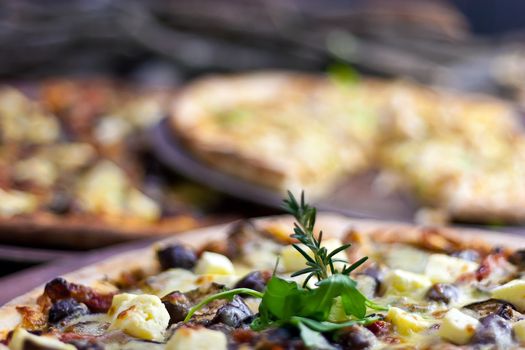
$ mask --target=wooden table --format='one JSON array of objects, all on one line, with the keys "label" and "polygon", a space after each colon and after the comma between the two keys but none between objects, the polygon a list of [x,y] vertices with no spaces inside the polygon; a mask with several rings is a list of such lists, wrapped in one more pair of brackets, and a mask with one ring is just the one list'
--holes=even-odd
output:
[{"label": "wooden table", "polygon": [[55,251],[18,247],[0,246],[0,259],[19,261],[23,266],[29,261],[40,265],[31,267],[23,271],[0,278],[0,305],[4,304],[10,300],[58,276],[96,262],[123,251],[144,247],[159,239],[155,238],[117,245],[112,247],[95,250],[87,252]]}]

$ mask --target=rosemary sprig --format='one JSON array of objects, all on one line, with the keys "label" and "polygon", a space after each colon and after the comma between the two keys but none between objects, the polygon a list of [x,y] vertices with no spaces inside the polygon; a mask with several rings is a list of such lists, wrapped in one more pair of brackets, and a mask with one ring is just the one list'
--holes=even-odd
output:
[{"label": "rosemary sprig", "polygon": [[292,277],[308,274],[302,286],[306,287],[308,282],[312,277],[316,277],[318,281],[326,279],[331,275],[339,273],[348,275],[354,270],[366,261],[368,257],[363,258],[349,266],[345,265],[340,273],[334,266],[335,262],[347,262],[339,259],[334,259],[336,254],[349,248],[352,244],[345,244],[337,248],[330,252],[322,245],[322,240],[323,234],[321,230],[316,238],[314,231],[316,216],[316,208],[309,205],[305,202],[304,191],[301,194],[300,202],[298,202],[294,195],[288,190],[288,199],[284,200],[283,208],[295,218],[294,229],[294,233],[290,236],[296,239],[310,250],[313,254],[309,255],[299,244],[293,244],[293,246],[306,260],[307,267],[292,274]]},{"label": "rosemary sprig", "polygon": [[[306,203],[302,192],[300,202],[288,191],[289,198],[284,201],[284,207],[296,220],[294,227],[294,232],[291,236],[304,245],[305,249],[300,245],[294,244],[295,249],[305,258],[307,267],[292,274],[292,276],[308,274],[302,288],[295,282],[286,280],[277,276],[274,271],[273,277],[269,280],[263,293],[245,288],[240,288],[224,291],[207,297],[191,308],[184,322],[188,322],[197,311],[207,304],[218,299],[226,299],[230,300],[236,295],[249,295],[253,297],[262,299],[259,308],[259,313],[251,324],[251,328],[257,331],[269,328],[290,325],[297,327],[300,331],[304,343],[307,347],[328,349],[332,348],[320,333],[327,333],[356,324],[367,324],[378,320],[377,316],[367,314],[367,309],[384,310],[388,309],[366,298],[357,288],[357,283],[348,275],[366,261],[367,256],[348,266],[345,264],[340,273],[334,266],[335,262],[347,262],[333,257],[352,245],[346,244],[329,252],[322,244],[322,231],[315,235],[314,230],[316,218],[316,209]],[[336,323],[328,322],[330,311],[334,305],[336,298],[340,298],[344,313],[349,317],[347,322]],[[318,280],[314,288],[307,288],[307,282],[315,276]],[[309,255],[306,250],[311,251]]]}]

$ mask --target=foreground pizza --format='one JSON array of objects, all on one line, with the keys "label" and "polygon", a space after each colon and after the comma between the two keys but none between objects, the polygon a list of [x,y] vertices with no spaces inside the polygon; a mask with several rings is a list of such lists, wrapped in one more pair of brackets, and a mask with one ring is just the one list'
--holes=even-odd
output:
[{"label": "foreground pizza", "polygon": [[454,219],[484,222],[525,221],[525,169],[522,164],[525,157],[525,137],[515,118],[513,109],[502,101],[488,97],[435,90],[408,82],[372,80],[364,80],[351,84],[344,84],[322,76],[295,73],[260,72],[247,74],[206,78],[189,85],[181,94],[173,110],[172,127],[197,157],[224,171],[281,192],[287,189],[304,189],[321,196],[334,189],[339,181],[367,169],[380,169],[377,184],[387,191],[394,187],[408,190],[419,198],[423,205],[442,210]]},{"label": "foreground pizza", "polygon": [[[317,227],[324,229],[323,245],[329,252],[347,242],[353,242],[352,247],[335,255],[351,264],[366,255],[370,258],[349,276],[358,283],[333,299],[323,298],[303,305],[321,286],[315,286],[315,278],[307,283],[309,289],[301,289],[306,275],[289,277],[295,272],[306,267],[305,258],[290,245],[291,220],[277,219],[239,223],[226,232],[220,228],[181,236],[182,241],[194,246],[197,240],[208,243],[198,248],[168,242],[155,246],[154,251],[133,252],[69,276],[51,281],[41,290],[15,301],[0,310],[0,324],[5,333],[4,343],[14,350],[25,349],[299,349],[307,348],[336,349],[517,349],[525,344],[525,281],[521,279],[525,263],[523,251],[492,247],[479,241],[479,232],[463,232],[463,239],[447,231],[356,221],[330,216],[320,216]],[[228,292],[234,288],[242,288],[248,292],[215,299],[208,297]],[[365,316],[355,316],[360,303],[366,300]],[[291,282],[279,282],[285,289],[276,288],[276,278]],[[325,289],[323,296],[334,295],[334,289]],[[269,325],[260,324],[263,317],[273,320]],[[329,307],[319,310],[317,306],[327,302]],[[210,241],[211,236],[220,237],[218,241]],[[294,314],[286,316],[286,310],[293,310]],[[489,236],[497,241],[498,235]]]}]

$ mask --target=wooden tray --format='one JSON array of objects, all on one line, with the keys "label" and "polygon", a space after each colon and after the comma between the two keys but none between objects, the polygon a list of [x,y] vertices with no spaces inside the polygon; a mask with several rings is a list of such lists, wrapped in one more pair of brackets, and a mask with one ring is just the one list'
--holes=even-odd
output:
[{"label": "wooden tray", "polygon": [[205,220],[175,227],[168,225],[155,225],[140,227],[131,227],[111,225],[101,222],[96,222],[88,218],[63,218],[44,215],[33,215],[35,216],[23,217],[0,218],[0,243],[24,245],[24,246],[49,247],[69,249],[80,249],[84,250],[104,247],[109,245],[154,237],[163,237],[198,226],[204,226],[221,222],[217,220]]},{"label": "wooden tray", "polygon": [[[282,203],[282,196],[274,191],[217,170],[205,164],[191,155],[191,154],[172,131],[166,118],[150,130],[150,142],[155,155],[170,168],[192,179],[221,192],[249,201],[275,208],[280,208]],[[391,193],[387,195],[380,193],[374,189],[374,179],[377,172],[372,171],[360,175],[351,177],[337,185],[335,190],[316,202],[315,204],[320,210],[330,211],[353,217],[406,222],[412,222],[419,206],[415,198],[404,192]],[[514,233],[525,233],[525,226],[496,226],[470,225],[457,225],[461,227],[481,228]]]}]

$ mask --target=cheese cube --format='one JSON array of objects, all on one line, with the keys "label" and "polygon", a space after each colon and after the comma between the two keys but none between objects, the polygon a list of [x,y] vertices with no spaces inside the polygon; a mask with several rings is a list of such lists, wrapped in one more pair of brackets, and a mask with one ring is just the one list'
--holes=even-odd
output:
[{"label": "cheese cube", "polygon": [[197,263],[194,271],[198,274],[225,275],[233,275],[235,272],[234,267],[232,263],[226,256],[219,254],[211,252],[204,252]]},{"label": "cheese cube", "polygon": [[112,305],[108,313],[112,320],[109,329],[121,329],[127,334],[135,337],[147,340],[164,341],[164,332],[168,326],[170,318],[169,314],[159,297],[147,294],[139,295],[124,293],[113,296]]},{"label": "cheese cube", "polygon": [[[280,261],[284,269],[284,271],[288,272],[297,271],[307,267],[305,258],[291,245],[289,245],[284,247],[281,251],[281,257]],[[343,243],[338,239],[327,239],[322,241],[322,245],[327,249],[328,253],[343,245]],[[348,258],[345,252],[341,251],[333,257],[336,259],[341,259],[346,261]],[[313,256],[313,255],[309,248],[302,244],[297,245],[304,250],[309,256]],[[345,264],[337,261],[334,265],[335,268],[341,270]]]},{"label": "cheese cube", "polygon": [[396,269],[391,271],[387,276],[386,280],[387,290],[387,294],[414,295],[421,295],[425,293],[430,287],[432,283],[430,279],[424,275]]},{"label": "cheese cube", "polygon": [[425,271],[425,275],[429,277],[434,283],[453,283],[457,278],[463,274],[475,271],[478,267],[477,263],[454,257],[449,256],[442,254],[432,254],[429,258]]},{"label": "cheese cube", "polygon": [[188,349],[197,350],[205,350],[209,349],[220,350],[227,350],[227,339],[224,333],[217,331],[204,328],[196,328],[182,327],[177,329],[177,330],[167,343],[165,349],[168,350],[184,350]]},{"label": "cheese cube", "polygon": [[500,299],[508,302],[512,304],[520,311],[525,311],[525,280],[516,279],[509,282],[492,290],[491,294],[493,298]]},{"label": "cheese cube", "polygon": [[516,339],[520,344],[525,344],[525,320],[521,320],[514,323],[513,328],[513,332]]},{"label": "cheese cube", "polygon": [[32,334],[25,330],[21,328],[17,328],[14,333],[9,344],[9,349],[14,350],[21,350],[33,348],[34,349],[42,349],[65,350],[76,350],[76,348],[72,345],[64,343],[55,338],[48,336],[39,336]]},{"label": "cheese cube", "polygon": [[155,201],[148,197],[144,194],[136,189],[132,188],[128,190],[128,195],[126,203],[128,212],[131,216],[138,217],[147,220],[153,221],[158,219],[161,214],[161,210],[159,206]]},{"label": "cheese cube", "polygon": [[399,308],[395,307],[391,307],[386,315],[386,319],[393,324],[401,335],[409,335],[413,333],[416,333],[428,328],[430,326],[429,322],[422,318],[420,315],[407,312]]},{"label": "cheese cube", "polygon": [[453,308],[446,313],[442,321],[439,331],[439,335],[446,340],[458,345],[463,345],[469,342],[474,335],[476,331],[479,321],[472,317],[463,313],[457,309]]}]

